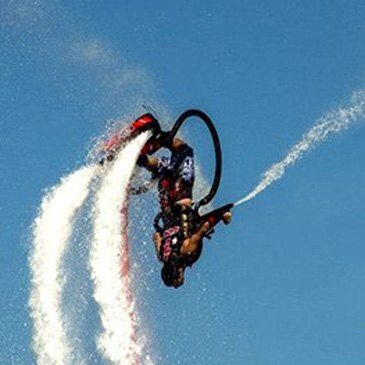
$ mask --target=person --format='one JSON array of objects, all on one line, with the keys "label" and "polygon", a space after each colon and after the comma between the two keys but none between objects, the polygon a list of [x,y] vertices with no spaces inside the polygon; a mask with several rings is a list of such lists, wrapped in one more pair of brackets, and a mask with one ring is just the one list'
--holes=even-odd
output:
[{"label": "person", "polygon": [[[222,220],[226,224],[230,223],[232,215],[229,209],[219,209],[201,217],[194,211],[192,197],[195,175],[193,149],[185,142],[178,138],[174,138],[170,141],[163,132],[147,144],[139,158],[137,164],[151,172],[152,178],[158,181],[159,202],[161,211],[155,218],[155,231],[153,238],[158,259],[162,262],[161,277],[165,285],[177,288],[183,285],[186,267],[190,267],[198,261],[201,255],[203,247],[203,239],[213,233],[213,227]],[[161,148],[167,148],[171,153],[170,157],[164,156],[160,158],[152,155]]]}]

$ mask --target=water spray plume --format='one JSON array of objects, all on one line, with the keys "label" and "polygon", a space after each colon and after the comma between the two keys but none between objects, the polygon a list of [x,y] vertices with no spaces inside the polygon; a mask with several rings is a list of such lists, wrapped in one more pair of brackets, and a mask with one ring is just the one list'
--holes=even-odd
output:
[{"label": "water spray plume", "polygon": [[347,129],[355,123],[364,119],[365,115],[365,89],[364,90],[354,93],[348,105],[339,108],[325,115],[321,118],[315,124],[302,138],[297,144],[293,146],[283,160],[271,166],[263,175],[262,179],[259,183],[248,195],[237,201],[234,205],[237,206],[254,198],[268,187],[274,182],[282,178],[287,168],[293,165],[308,152],[316,147],[323,142],[332,134],[339,133]]},{"label": "water spray plume", "polygon": [[104,357],[114,364],[135,364],[148,363],[141,361],[143,346],[138,343],[136,336],[136,315],[135,306],[129,284],[127,251],[128,247],[127,236],[127,221],[126,210],[128,199],[128,188],[139,153],[141,149],[150,136],[150,132],[145,132],[127,144],[119,154],[116,160],[101,182],[101,186],[95,197],[94,226],[94,233],[90,256],[90,264],[94,288],[94,297],[99,306],[102,329],[98,341],[98,348]]},{"label": "water spray plume", "polygon": [[33,249],[30,259],[31,281],[32,286],[29,301],[34,328],[33,345],[38,365],[64,365],[69,363],[72,346],[66,334],[66,330],[61,309],[62,295],[64,284],[64,273],[62,269],[63,258],[71,236],[74,218],[78,210],[87,198],[91,181],[98,170],[98,166],[88,166],[80,169],[66,177],[44,197],[37,217],[33,225]]}]

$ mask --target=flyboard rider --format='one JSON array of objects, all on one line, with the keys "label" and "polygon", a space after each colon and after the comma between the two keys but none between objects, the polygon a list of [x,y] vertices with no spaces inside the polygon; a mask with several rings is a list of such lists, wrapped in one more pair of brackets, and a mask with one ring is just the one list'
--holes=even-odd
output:
[{"label": "flyboard rider", "polygon": [[[232,215],[229,209],[233,206],[227,205],[200,217],[194,209],[192,195],[195,177],[194,160],[194,152],[191,146],[181,139],[174,137],[169,139],[169,132],[161,132],[158,121],[152,114],[148,113],[137,119],[132,125],[132,131],[141,131],[146,130],[152,125],[156,132],[146,144],[142,150],[137,162],[138,166],[147,169],[151,174],[153,180],[157,180],[159,197],[160,211],[154,221],[155,231],[153,235],[157,256],[162,265],[161,274],[162,280],[166,286],[177,288],[184,284],[185,268],[190,267],[198,261],[201,255],[203,247],[203,241],[205,237],[209,238],[213,231],[213,227],[222,220],[226,225],[230,223]],[[170,156],[157,157],[152,155],[162,148],[170,151]],[[111,160],[110,155],[106,159]]]}]

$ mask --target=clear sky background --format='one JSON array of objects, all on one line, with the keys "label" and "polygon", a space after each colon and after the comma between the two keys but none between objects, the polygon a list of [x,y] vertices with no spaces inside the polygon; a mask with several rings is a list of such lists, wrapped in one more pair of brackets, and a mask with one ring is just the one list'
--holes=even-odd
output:
[{"label": "clear sky background", "polygon": [[[27,260],[30,245],[29,230],[44,189],[53,185],[65,174],[84,161],[91,139],[102,131],[107,120],[140,113],[142,103],[152,105],[160,115],[171,115],[171,121],[186,108],[199,107],[213,117],[219,130],[224,152],[224,173],[217,205],[240,197],[254,186],[263,171],[282,156],[319,117],[347,99],[353,91],[364,88],[365,52],[365,2],[361,0],[283,1],[206,1],[84,1],[47,1],[47,6],[31,0],[0,0],[0,292],[0,364],[32,364],[31,327],[27,302],[29,283]],[[218,229],[213,241],[207,243],[201,261],[187,275],[186,285],[177,291],[161,286],[152,245],[139,256],[139,247],[134,247],[136,259],[142,265],[138,299],[157,364],[228,365],[361,365],[365,363],[365,207],[365,124],[360,124],[344,134],[336,136],[298,163],[284,178],[250,203],[237,209],[231,227]],[[208,177],[210,171],[211,153],[202,128],[190,127],[187,131]],[[93,364],[103,364],[96,354],[90,357]]]}]

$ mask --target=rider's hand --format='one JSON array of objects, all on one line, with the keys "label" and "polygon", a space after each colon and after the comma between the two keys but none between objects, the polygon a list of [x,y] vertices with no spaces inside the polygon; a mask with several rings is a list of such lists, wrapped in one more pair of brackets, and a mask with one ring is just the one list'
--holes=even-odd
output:
[{"label": "rider's hand", "polygon": [[222,219],[224,224],[228,225],[231,222],[232,218],[232,213],[229,211],[228,211],[224,213]]},{"label": "rider's hand", "polygon": [[157,232],[156,231],[153,235],[153,239],[155,246],[157,258],[161,261],[160,253],[162,240],[161,234]]}]

